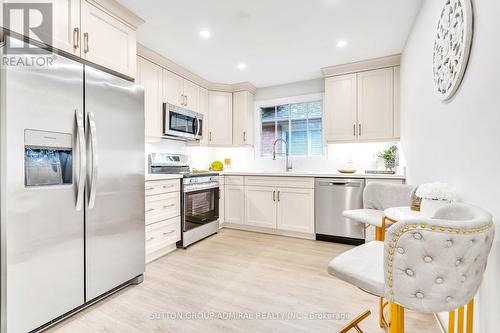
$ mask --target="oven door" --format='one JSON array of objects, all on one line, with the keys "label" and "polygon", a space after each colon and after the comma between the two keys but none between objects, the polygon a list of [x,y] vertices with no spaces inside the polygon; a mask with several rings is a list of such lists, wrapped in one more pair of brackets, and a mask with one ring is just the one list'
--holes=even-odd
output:
[{"label": "oven door", "polygon": [[163,134],[166,136],[171,136],[194,140],[196,139],[200,139],[202,135],[202,127],[203,115],[197,113],[186,109],[181,108],[171,104],[164,103],[164,119]]},{"label": "oven door", "polygon": [[183,194],[183,210],[184,208],[183,231],[185,232],[196,228],[219,219],[219,187],[204,189],[196,191],[187,192]]}]

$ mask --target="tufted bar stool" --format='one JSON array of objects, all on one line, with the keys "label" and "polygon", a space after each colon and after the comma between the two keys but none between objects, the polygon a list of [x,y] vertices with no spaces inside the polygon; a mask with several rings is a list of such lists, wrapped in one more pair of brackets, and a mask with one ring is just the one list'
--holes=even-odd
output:
[{"label": "tufted bar stool", "polygon": [[415,190],[415,186],[397,184],[372,182],[366,185],[363,194],[363,209],[347,210],[343,212],[343,216],[351,220],[356,223],[363,223],[369,226],[374,226],[376,229],[376,240],[383,241],[386,225],[391,223],[391,221],[386,221],[384,214],[384,210],[392,207],[409,206],[411,202],[411,197]]},{"label": "tufted bar stool", "polygon": [[472,333],[473,321],[473,298],[481,284],[494,237],[494,227],[491,215],[482,209],[470,205],[457,203],[447,205],[439,209],[432,218],[418,218],[399,221],[389,228],[385,242],[375,241],[359,246],[336,257],[328,265],[329,273],[376,296],[386,298],[390,303],[390,315],[389,332],[394,333],[404,333],[404,309],[425,313],[450,312],[450,320],[449,333],[455,333],[455,310],[458,310],[458,332],[464,332],[464,306],[468,304],[466,327],[466,333]]},{"label": "tufted bar stool", "polygon": [[[373,182],[366,185],[363,194],[363,209],[347,210],[343,212],[343,216],[353,221],[353,223],[363,223],[367,226],[371,226],[375,227],[375,240],[384,241],[386,227],[393,223],[394,221],[387,219],[384,214],[384,210],[392,207],[409,206],[411,202],[412,196],[416,189],[416,187],[408,185],[395,184],[379,182]],[[387,327],[387,323],[383,314],[384,308],[387,304],[382,297],[379,300],[379,323],[380,327]]]}]

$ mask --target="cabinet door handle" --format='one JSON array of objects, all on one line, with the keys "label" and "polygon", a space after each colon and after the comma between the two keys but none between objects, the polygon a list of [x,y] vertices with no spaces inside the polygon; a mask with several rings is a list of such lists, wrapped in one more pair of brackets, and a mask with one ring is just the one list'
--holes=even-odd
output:
[{"label": "cabinet door handle", "polygon": [[356,134],[356,124],[354,124],[353,127],[353,135],[355,138]]},{"label": "cabinet door handle", "polygon": [[212,139],[212,132],[209,132],[209,140],[211,143]]},{"label": "cabinet door handle", "polygon": [[188,97],[189,96],[185,95],[185,106],[188,106]]},{"label": "cabinet door handle", "polygon": [[280,202],[280,191],[278,191],[277,194],[277,201]]},{"label": "cabinet door handle", "polygon": [[362,126],[363,125],[359,124],[359,135],[361,138],[362,134]]},{"label": "cabinet door handle", "polygon": [[74,28],[73,33],[73,43],[74,50],[78,49],[79,48],[80,40],[80,35],[79,28]]},{"label": "cabinet door handle", "polygon": [[89,35],[88,33],[84,33],[84,53],[88,53],[89,51]]},{"label": "cabinet door handle", "polygon": [[275,203],[276,199],[276,191],[273,191],[273,200]]},{"label": "cabinet door handle", "polygon": [[244,131],[243,134],[243,141],[246,142],[246,131]]}]

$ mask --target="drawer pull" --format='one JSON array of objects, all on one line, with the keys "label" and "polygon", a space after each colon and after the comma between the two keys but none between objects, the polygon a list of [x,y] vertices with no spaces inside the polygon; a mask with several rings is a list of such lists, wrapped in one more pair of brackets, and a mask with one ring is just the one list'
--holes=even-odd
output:
[{"label": "drawer pull", "polygon": [[168,232],[163,232],[163,235],[166,236],[175,232],[175,230],[172,230]]},{"label": "drawer pull", "polygon": [[163,185],[162,188],[166,189],[174,187],[174,185]]},{"label": "drawer pull", "polygon": [[150,212],[156,210],[153,208],[149,208],[151,209],[146,210],[146,212]]},{"label": "drawer pull", "polygon": [[146,243],[147,242],[154,240],[154,237],[148,237],[150,238],[146,239]]},{"label": "drawer pull", "polygon": [[154,190],[154,187],[150,187],[145,189],[148,191]]},{"label": "drawer pull", "polygon": [[165,209],[170,208],[175,206],[175,204],[170,204],[168,205],[164,205],[163,208]]}]

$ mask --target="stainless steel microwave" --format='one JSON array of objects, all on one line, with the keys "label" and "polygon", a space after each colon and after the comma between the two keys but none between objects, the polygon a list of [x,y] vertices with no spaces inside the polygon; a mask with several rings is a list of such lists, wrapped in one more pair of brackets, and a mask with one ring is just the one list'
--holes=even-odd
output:
[{"label": "stainless steel microwave", "polygon": [[188,140],[201,140],[203,137],[203,124],[204,118],[203,114],[198,113],[169,103],[163,103],[163,136],[166,137]]}]

